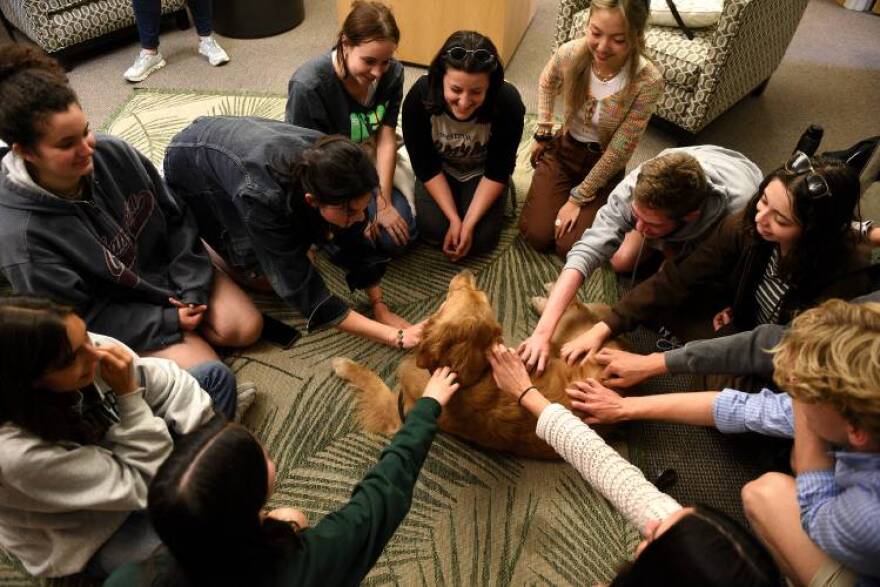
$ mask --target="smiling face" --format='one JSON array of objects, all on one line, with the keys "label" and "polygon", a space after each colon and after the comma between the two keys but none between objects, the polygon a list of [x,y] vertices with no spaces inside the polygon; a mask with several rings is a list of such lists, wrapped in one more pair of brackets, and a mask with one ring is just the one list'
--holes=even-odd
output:
[{"label": "smiling face", "polygon": [[466,120],[473,116],[485,100],[490,83],[489,73],[484,72],[478,73],[470,73],[449,67],[443,77],[443,93],[447,109],[456,120]]},{"label": "smiling face", "polygon": [[36,176],[34,180],[40,185],[50,191],[64,190],[77,186],[82,177],[93,171],[93,155],[95,147],[95,137],[82,110],[78,104],[72,103],[65,112],[53,113],[43,124],[43,133],[36,145],[32,148],[27,148],[17,144],[13,146],[16,151],[32,168]]},{"label": "smiling face", "polygon": [[595,61],[596,68],[601,73],[614,73],[621,69],[629,56],[631,45],[627,38],[627,29],[626,22],[620,10],[603,8],[597,8],[591,11],[590,18],[587,26],[586,41]]},{"label": "smiling face", "polygon": [[380,79],[389,68],[392,56],[398,46],[390,40],[375,40],[353,45],[347,43],[346,39],[343,39],[342,48],[345,61],[349,74],[359,86],[365,87]]},{"label": "smiling face", "polygon": [[94,382],[99,358],[94,345],[89,338],[84,321],[71,312],[65,319],[65,324],[70,344],[72,358],[67,364],[46,373],[36,384],[40,388],[58,392],[66,392],[78,390]]},{"label": "smiling face", "polygon": [[801,236],[802,228],[794,214],[790,195],[781,180],[775,179],[768,183],[757,203],[755,217],[756,229],[759,235],[766,241],[778,243],[783,256],[789,252]]}]

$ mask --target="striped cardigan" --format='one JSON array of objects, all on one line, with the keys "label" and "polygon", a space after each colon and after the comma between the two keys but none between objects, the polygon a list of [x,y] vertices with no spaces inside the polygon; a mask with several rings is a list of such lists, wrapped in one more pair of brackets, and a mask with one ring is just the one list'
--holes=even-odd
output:
[{"label": "striped cardigan", "polygon": [[[640,57],[639,67],[635,79],[623,90],[602,100],[603,105],[597,130],[604,153],[574,192],[571,199],[581,206],[594,199],[599,189],[605,186],[612,177],[625,168],[641,137],[663,91],[663,76],[651,61]],[[538,101],[538,131],[548,132],[552,130],[554,101],[564,86],[564,77],[586,40],[579,38],[561,45],[542,71],[539,82]],[[586,116],[590,119],[598,101],[588,94],[585,98]],[[584,112],[583,104],[576,109],[567,108],[566,121],[575,112]]]}]

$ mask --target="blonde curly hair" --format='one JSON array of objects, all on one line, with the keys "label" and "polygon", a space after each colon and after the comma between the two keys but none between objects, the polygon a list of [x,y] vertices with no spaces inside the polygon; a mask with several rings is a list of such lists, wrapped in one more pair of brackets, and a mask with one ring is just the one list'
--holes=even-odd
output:
[{"label": "blonde curly hair", "polygon": [[839,411],[848,422],[868,432],[876,438],[880,438],[880,303],[853,304],[838,300],[830,300],[805,312],[794,319],[790,329],[774,349],[774,378],[777,384],[788,392],[792,398],[806,402],[826,404]]}]

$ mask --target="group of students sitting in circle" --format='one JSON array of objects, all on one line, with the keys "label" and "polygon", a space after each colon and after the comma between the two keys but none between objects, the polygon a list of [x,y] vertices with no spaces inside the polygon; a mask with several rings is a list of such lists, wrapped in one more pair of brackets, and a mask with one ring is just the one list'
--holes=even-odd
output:
[{"label": "group of students sitting in circle", "polygon": [[[302,65],[290,79],[285,121],[225,116],[201,117],[174,137],[166,152],[163,174],[125,141],[93,131],[58,64],[27,46],[0,47],[0,185],[0,268],[19,296],[0,299],[0,543],[34,575],[54,577],[84,572],[116,584],[359,584],[406,514],[441,411],[458,388],[455,374],[441,368],[347,505],[313,526],[293,507],[263,512],[275,482],[274,464],[261,442],[234,420],[241,387],[214,347],[246,347],[261,337],[262,317],[245,290],[273,292],[303,313],[310,331],[332,327],[405,350],[419,344],[421,331],[387,306],[380,284],[387,265],[418,237],[442,249],[451,262],[495,249],[513,191],[512,178],[526,110],[490,39],[472,30],[453,33],[403,100],[403,67],[393,57],[400,35],[390,10],[379,2],[355,1],[332,50]],[[796,585],[850,585],[880,580],[880,294],[873,292],[867,243],[880,241],[880,230],[853,222],[859,196],[858,177],[842,163],[798,153],[766,176],[741,153],[711,145],[667,149],[623,176],[663,88],[662,75],[643,54],[648,9],[645,0],[593,0],[584,36],[559,47],[542,73],[531,163],[535,169],[518,227],[530,245],[565,257],[565,264],[534,332],[515,350],[499,345],[490,358],[497,384],[537,418],[537,432],[638,526],[645,540],[612,584],[779,585],[781,572]],[[759,539],[711,507],[682,507],[611,450],[587,424],[651,418],[794,438],[791,475],[770,473],[743,488],[744,509]],[[529,371],[543,371],[559,317],[586,278],[606,260],[616,271],[645,277],[589,332],[560,349],[566,361],[593,359],[605,365],[606,384],[588,379],[569,391],[576,414],[548,402],[530,383]],[[624,397],[613,391],[665,372],[739,375],[739,391]],[[350,290],[364,289],[372,305],[372,318],[358,312],[329,290],[312,260],[317,247],[344,269]],[[606,340],[642,324],[658,329],[669,352],[645,355],[600,349]],[[554,133],[554,97],[564,95],[564,125]],[[406,151],[400,151],[396,130],[400,117]]]}]

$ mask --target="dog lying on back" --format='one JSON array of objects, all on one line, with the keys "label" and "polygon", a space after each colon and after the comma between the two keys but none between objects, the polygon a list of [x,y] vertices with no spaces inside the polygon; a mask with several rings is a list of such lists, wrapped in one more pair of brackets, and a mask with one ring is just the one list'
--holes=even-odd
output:
[{"label": "dog lying on back", "polygon": [[[432,371],[441,366],[450,366],[456,373],[461,387],[444,409],[438,421],[439,429],[480,446],[530,458],[549,459],[559,458],[555,451],[535,435],[536,419],[496,386],[486,355],[493,345],[502,341],[502,330],[485,293],[477,289],[473,274],[466,270],[452,279],[444,302],[425,324],[420,345],[401,360],[398,369],[398,391],[394,394],[374,372],[348,359],[336,358],[332,363],[336,375],[347,381],[358,391],[357,410],[361,426],[365,431],[391,434],[401,426],[401,412],[407,412],[421,396]],[[572,382],[601,376],[602,368],[591,362],[569,366],[558,356],[561,345],[590,329],[599,320],[594,312],[599,306],[589,307],[575,300],[569,306],[561,318],[551,343],[551,357],[542,375],[533,378],[533,382],[549,400],[571,407],[570,400],[565,390]],[[543,310],[546,298],[535,298],[534,302],[539,313]],[[613,340],[606,347],[621,348]]]}]

